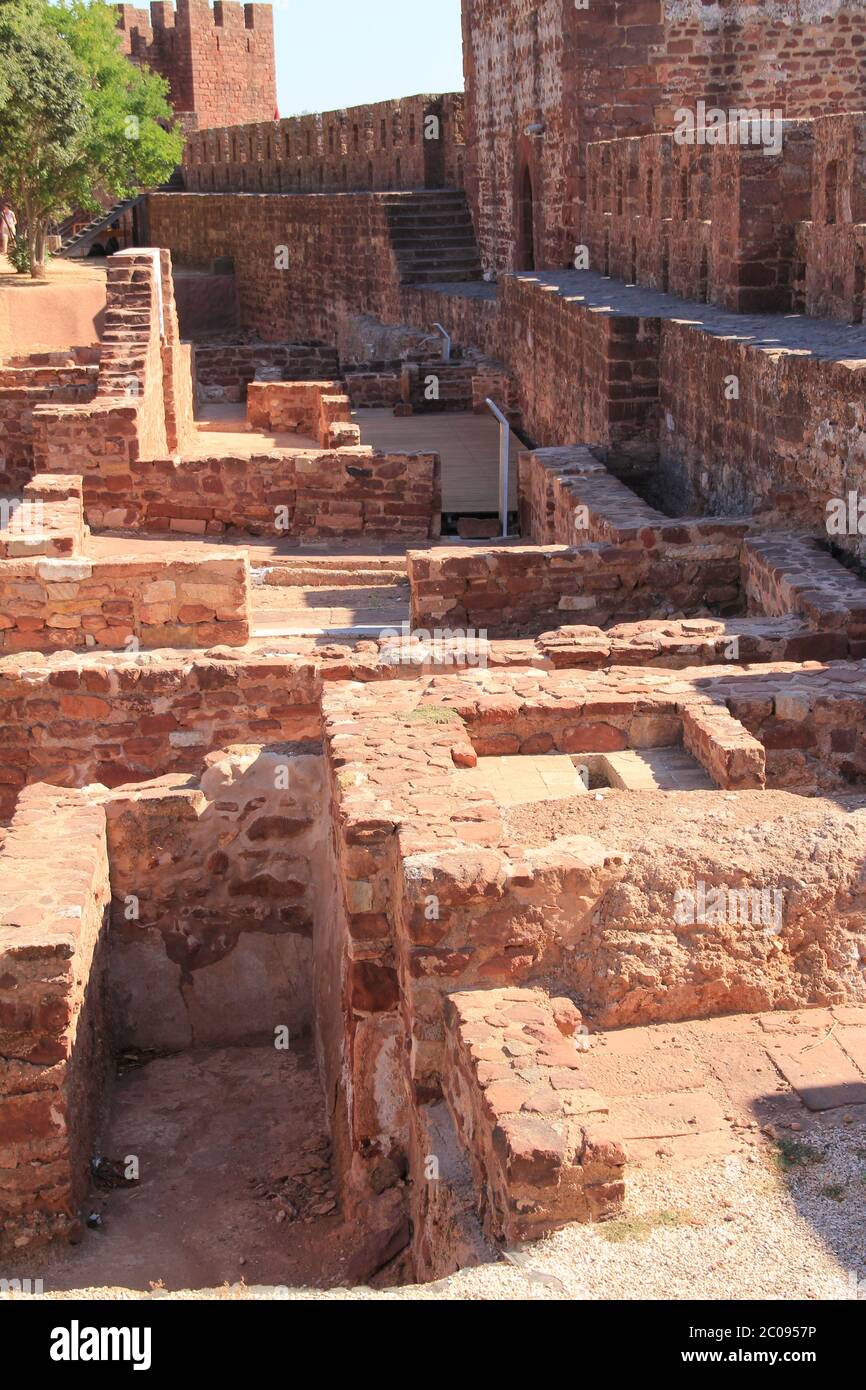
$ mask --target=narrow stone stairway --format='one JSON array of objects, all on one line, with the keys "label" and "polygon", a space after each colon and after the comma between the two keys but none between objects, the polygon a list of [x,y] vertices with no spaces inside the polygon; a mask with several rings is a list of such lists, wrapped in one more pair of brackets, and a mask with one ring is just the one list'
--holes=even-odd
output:
[{"label": "narrow stone stairway", "polygon": [[470,211],[464,191],[456,190],[437,190],[390,194],[385,203],[392,241],[403,284],[428,284],[481,280],[482,272]]}]

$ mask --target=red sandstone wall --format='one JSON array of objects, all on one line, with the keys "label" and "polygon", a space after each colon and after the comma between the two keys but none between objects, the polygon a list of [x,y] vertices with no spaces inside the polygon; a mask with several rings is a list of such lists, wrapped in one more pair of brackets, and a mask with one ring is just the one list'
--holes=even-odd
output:
[{"label": "red sandstone wall", "polygon": [[655,547],[640,541],[631,545],[527,546],[475,550],[441,547],[434,553],[410,552],[408,559],[413,625],[428,630],[438,628],[485,630],[492,636],[515,636],[570,622],[603,625],[667,614],[682,615],[737,611],[740,605],[738,537],[700,545],[669,545],[659,535]]},{"label": "red sandstone wall", "polygon": [[579,441],[600,444],[654,437],[657,417],[659,320],[588,312],[562,295],[542,289],[532,279],[508,278],[500,287],[500,334],[503,359],[516,377],[518,401],[531,436],[548,444],[569,444]]},{"label": "red sandstone wall", "polygon": [[247,388],[261,368],[278,371],[282,380],[309,379],[330,379],[338,376],[339,364],[335,349],[313,344],[262,344],[231,343],[223,345],[202,345],[195,349],[195,371],[197,388],[204,401],[240,402],[245,400]]},{"label": "red sandstone wall", "polygon": [[98,782],[113,787],[175,772],[201,772],[205,754],[235,742],[286,741],[320,736],[320,676],[312,663],[302,659],[252,657],[229,660],[167,653],[143,666],[129,654],[37,657],[31,662],[20,656],[0,661],[0,818],[9,818],[21,787],[43,780],[67,787]]},{"label": "red sandstone wall", "polygon": [[0,1071],[0,1248],[16,1250],[73,1232],[89,1183],[89,1168],[107,1059],[103,1010],[104,938],[109,890],[105,813],[80,794],[41,785],[26,791],[0,851],[0,1027],[3,1061]]},{"label": "red sandstone wall", "polygon": [[207,0],[176,0],[176,9],[169,0],[158,0],[148,10],[124,4],[116,6],[124,50],[137,62],[147,65],[169,81],[171,103],[189,129],[239,122],[272,119],[276,108],[276,87],[272,6],[263,4],[237,4],[230,0],[220,0],[211,8]]},{"label": "red sandstone wall", "polygon": [[369,311],[387,322],[399,322],[399,273],[381,195],[355,194],[332,198],[241,195],[152,194],[149,199],[151,237],[154,244],[169,247],[177,261],[207,269],[217,257],[231,256],[234,261],[242,328],[270,342],[313,340],[334,343],[339,314]]},{"label": "red sandstone wall", "polygon": [[[115,1046],[174,1050],[192,1046],[275,1041],[278,1028],[288,1029],[290,1045],[312,1022],[312,941],[315,910],[323,891],[324,841],[328,826],[323,811],[323,762],[318,744],[301,744],[270,748],[235,747],[212,754],[197,786],[181,773],[115,792],[106,803],[113,907],[109,984]],[[127,911],[130,895],[136,902],[135,916]],[[152,853],[154,844],[163,847],[157,861]]]},{"label": "red sandstone wall", "polygon": [[33,354],[23,358],[11,358],[0,361],[0,490],[19,496],[34,472],[33,413],[38,405],[50,403],[80,403],[92,400],[97,388],[99,350],[93,348],[73,349],[66,353]]},{"label": "red sandstone wall", "polygon": [[[862,490],[866,476],[862,452],[866,421],[860,400],[865,367],[805,355],[759,351],[741,342],[711,336],[670,320],[661,325],[660,388],[662,415],[660,428],[661,458],[668,488],[690,510],[733,514],[779,507],[810,525],[824,527],[826,504],[832,498],[845,498],[849,488]],[[740,399],[725,399],[724,378],[734,375],[739,381]],[[838,536],[840,544],[855,552],[864,545],[862,536]]]},{"label": "red sandstone wall", "polygon": [[588,142],[673,129],[675,110],[703,99],[726,108],[755,105],[781,109],[787,118],[822,116],[829,111],[856,111],[862,107],[866,64],[863,18],[853,0],[829,0],[825,6],[799,0],[771,12],[739,0],[708,6],[696,0],[592,0],[584,10],[562,0],[464,0],[464,61],[466,80],[467,189],[473,207],[485,268],[529,268],[528,242],[522,205],[527,171],[532,185],[535,265],[554,269],[571,263],[580,228],[579,206],[585,197],[585,153]]},{"label": "red sandstone wall", "polygon": [[463,96],[458,93],[439,96],[427,95],[275,121],[271,112],[257,124],[239,125],[224,119],[210,123],[215,126],[189,135],[183,158],[184,183],[189,191],[319,192],[462,188],[464,179]]},{"label": "red sandstone wall", "polygon": [[802,278],[802,306],[809,314],[854,323],[863,323],[866,280],[866,116],[818,118],[814,123],[815,145],[811,220],[801,229],[799,274]]},{"label": "red sandstone wall", "polygon": [[813,122],[785,122],[782,152],[768,155],[761,147],[680,145],[668,134],[590,143],[586,148],[587,186],[580,240],[589,247],[591,268],[614,277],[739,312],[783,310],[790,308],[796,224],[810,214],[812,192]]},{"label": "red sandstone wall", "polygon": [[106,331],[101,351],[97,392],[92,402],[85,405],[42,405],[34,412],[34,462],[40,472],[83,476],[85,506],[88,513],[96,498],[107,492],[116,502],[123,493],[132,463],[182,450],[192,431],[194,410],[192,353],[188,345],[181,343],[174,300],[170,252],[162,249],[152,253],[142,249],[122,252],[109,259]]},{"label": "red sandstone wall", "polygon": [[438,454],[379,454],[364,446],[326,451],[275,451],[262,456],[243,455],[139,460],[103,479],[96,475],[84,481],[89,515],[95,526],[217,536],[232,527],[259,534],[300,538],[366,536],[420,539],[438,535],[441,523],[441,466]]},{"label": "red sandstone wall", "polygon": [[216,644],[245,645],[250,633],[249,579],[246,552],[228,551],[217,556],[139,560],[132,556],[103,560],[82,557],[3,560],[0,564],[0,652],[46,652],[98,646],[118,649],[134,640],[143,648],[182,647],[205,648]]}]

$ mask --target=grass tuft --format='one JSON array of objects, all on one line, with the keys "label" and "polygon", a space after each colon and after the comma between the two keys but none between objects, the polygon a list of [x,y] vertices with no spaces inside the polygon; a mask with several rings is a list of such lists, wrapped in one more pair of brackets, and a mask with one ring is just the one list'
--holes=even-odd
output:
[{"label": "grass tuft", "polygon": [[630,1241],[645,1242],[655,1230],[677,1227],[692,1224],[692,1218],[685,1212],[666,1210],[661,1210],[656,1212],[633,1216],[621,1216],[602,1224],[599,1229],[602,1237],[612,1243],[621,1243]]}]

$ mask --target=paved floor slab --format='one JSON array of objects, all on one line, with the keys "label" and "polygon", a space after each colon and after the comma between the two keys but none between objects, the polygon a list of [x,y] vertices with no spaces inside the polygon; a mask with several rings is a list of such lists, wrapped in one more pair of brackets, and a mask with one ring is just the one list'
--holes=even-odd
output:
[{"label": "paved floor slab", "polygon": [[[813,1038],[799,1039],[793,1038],[782,1043],[771,1044],[766,1050],[784,1077],[796,1091],[809,1110],[822,1111],[854,1104],[866,1104],[866,1080],[834,1035],[817,1041]],[[864,1047],[862,1040],[857,1046]]]},{"label": "paved floor slab", "polygon": [[464,784],[491,791],[500,806],[570,798],[587,792],[586,786],[570,757],[564,755],[481,757],[476,768],[460,770],[459,777]]}]

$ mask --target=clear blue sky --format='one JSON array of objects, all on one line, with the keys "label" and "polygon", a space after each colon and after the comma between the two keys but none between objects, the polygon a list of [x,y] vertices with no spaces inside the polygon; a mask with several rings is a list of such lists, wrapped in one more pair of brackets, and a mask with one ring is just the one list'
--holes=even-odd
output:
[{"label": "clear blue sky", "polygon": [[463,90],[460,0],[275,0],[274,9],[279,107],[281,116],[335,109],[421,93]]}]

